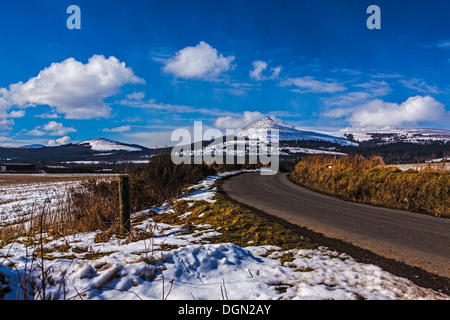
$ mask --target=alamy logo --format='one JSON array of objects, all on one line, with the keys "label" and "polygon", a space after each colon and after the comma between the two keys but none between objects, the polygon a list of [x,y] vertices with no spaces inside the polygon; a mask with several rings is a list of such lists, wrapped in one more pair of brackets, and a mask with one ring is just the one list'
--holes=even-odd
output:
[{"label": "alamy logo", "polygon": [[[265,131],[259,132],[257,138],[251,138],[236,135],[234,130],[227,129],[225,135],[218,129],[209,128],[203,132],[203,128],[202,121],[195,121],[194,124],[193,136],[188,129],[177,129],[172,132],[171,142],[179,142],[172,148],[171,157],[174,164],[200,164],[204,163],[209,164],[262,164],[266,169],[260,172],[264,175],[272,175],[277,173],[279,168],[279,129],[269,129]],[[204,146],[204,142],[210,142],[208,145]]]},{"label": "alamy logo", "polygon": [[66,22],[66,24],[67,28],[71,30],[74,29],[81,29],[81,11],[79,6],[75,5],[71,5],[67,8],[66,12],[67,14],[71,14],[68,18]]},{"label": "alamy logo", "polygon": [[375,5],[371,5],[367,8],[366,13],[372,15],[368,17],[368,18],[366,22],[367,28],[370,30],[377,29],[381,29],[381,10],[379,6]]}]

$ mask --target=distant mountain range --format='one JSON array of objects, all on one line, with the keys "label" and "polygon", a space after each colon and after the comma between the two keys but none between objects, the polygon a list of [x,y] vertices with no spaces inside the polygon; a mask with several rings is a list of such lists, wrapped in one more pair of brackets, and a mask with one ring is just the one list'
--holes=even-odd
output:
[{"label": "distant mountain range", "polygon": [[[275,121],[267,116],[235,132],[233,137],[238,138],[245,137],[249,139],[263,138],[274,129],[278,129],[280,142],[279,149],[280,155],[296,158],[300,154],[322,153],[337,154],[353,153],[372,154],[378,154],[388,157],[395,155],[392,159],[399,159],[411,161],[419,161],[448,156],[450,151],[450,131],[438,129],[345,129],[335,132],[320,132],[300,130],[292,125],[282,121]],[[0,148],[0,162],[7,162],[62,163],[79,162],[90,163],[141,162],[148,158],[158,150],[134,144],[130,144],[103,138],[51,147],[37,144],[28,145],[17,148]],[[205,141],[202,145],[207,146],[211,143]]]},{"label": "distant mountain range", "polygon": [[46,147],[45,145],[37,144],[33,144],[29,145],[25,145],[18,148],[30,149],[37,148],[41,148]]},{"label": "distant mountain range", "polygon": [[320,141],[338,144],[343,146],[356,145],[363,143],[386,144],[403,142],[408,143],[426,144],[432,142],[440,142],[444,143],[450,141],[450,131],[442,129],[407,129],[385,128],[381,129],[359,128],[348,128],[340,130],[336,132],[321,132],[300,130],[292,125],[282,121],[276,121],[266,116],[265,118],[258,120],[236,132],[234,136],[241,137],[247,137],[251,139],[260,138],[272,129],[277,129],[279,132],[279,141]]},{"label": "distant mountain range", "polygon": [[[272,141],[271,133],[273,129],[278,130],[280,140],[278,150],[271,148],[271,152],[277,152],[283,160],[290,163],[303,154],[325,154],[338,155],[359,153],[367,156],[380,155],[389,163],[406,162],[422,162],[438,157],[445,157],[450,151],[450,131],[444,130],[418,129],[409,129],[375,130],[351,129],[327,133],[301,130],[285,122],[275,120],[265,117],[237,131],[225,141],[219,144],[213,142],[203,143],[203,149],[199,150],[183,151],[183,154],[197,155],[202,154],[216,154],[239,155],[239,147],[234,150],[234,146],[240,146],[242,151],[244,142],[233,142],[232,139],[241,138],[256,139]],[[245,154],[252,154],[256,148],[250,148],[250,144],[245,142]]]},{"label": "distant mountain range", "polygon": [[393,129],[389,128],[381,129],[363,129],[347,128],[339,131],[335,134],[345,137],[353,141],[364,142],[371,142],[383,144],[403,142],[412,143],[417,143],[421,144],[433,142],[445,142],[450,141],[450,131],[442,129]]},{"label": "distant mountain range", "polygon": [[129,160],[138,160],[147,159],[156,150],[147,148],[142,146],[120,142],[103,138],[95,139],[83,141],[75,144],[69,144],[57,146],[29,145],[17,148],[0,148],[0,160],[5,162],[9,161],[40,162],[52,163],[68,161],[104,161],[109,162]]}]

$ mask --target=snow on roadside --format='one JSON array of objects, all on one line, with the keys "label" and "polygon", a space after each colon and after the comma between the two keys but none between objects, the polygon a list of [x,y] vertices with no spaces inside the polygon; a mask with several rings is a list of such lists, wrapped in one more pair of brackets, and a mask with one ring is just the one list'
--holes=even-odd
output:
[{"label": "snow on roadside", "polygon": [[[152,222],[151,213],[163,214],[174,211],[169,204],[137,213],[133,216],[142,222],[134,226],[138,230],[152,232],[154,236],[143,240],[133,241],[112,237],[108,242],[94,243],[95,232],[57,239],[44,244],[53,259],[43,260],[46,275],[46,298],[59,299],[167,299],[185,300],[232,299],[238,300],[277,299],[367,299],[376,300],[399,299],[450,299],[449,297],[429,289],[419,287],[408,280],[393,275],[374,265],[358,263],[348,255],[332,251],[324,247],[311,250],[294,249],[284,253],[276,246],[251,246],[243,248],[230,243],[210,244],[207,238],[221,232],[205,225],[188,234],[182,233],[184,227]],[[31,250],[18,241],[0,249],[0,298],[4,294],[6,299],[16,299],[23,294],[18,288],[20,277],[22,283],[34,283],[34,288],[40,288],[41,280],[40,262],[26,256]],[[209,177],[193,187],[180,198],[186,200],[197,201],[202,200],[212,202],[216,190],[213,186],[217,179],[240,172],[234,171]],[[292,259],[282,265],[281,256],[290,253]],[[41,299],[43,290],[35,290],[32,298]],[[66,250],[50,250],[66,245]]]}]

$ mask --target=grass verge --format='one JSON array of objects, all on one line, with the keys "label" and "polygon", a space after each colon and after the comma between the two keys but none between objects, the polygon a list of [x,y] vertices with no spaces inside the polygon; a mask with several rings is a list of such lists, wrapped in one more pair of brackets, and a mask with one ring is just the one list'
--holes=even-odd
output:
[{"label": "grass verge", "polygon": [[450,172],[425,169],[420,171],[412,170],[401,171],[397,168],[384,166],[383,160],[379,157],[369,159],[359,156],[332,157],[328,156],[309,156],[300,160],[295,166],[289,177],[294,182],[309,189],[338,197],[345,200],[404,210],[449,218],[450,214]]},{"label": "grass verge", "polygon": [[200,225],[210,225],[220,234],[207,238],[209,243],[225,243],[229,242],[241,247],[267,245],[279,246],[283,250],[287,250],[296,248],[305,249],[312,249],[319,246],[309,239],[302,236],[297,232],[265,215],[258,214],[247,208],[231,201],[227,199],[224,195],[217,193],[214,198],[215,202],[211,203],[204,201],[189,202],[185,201],[179,201],[174,206],[175,213],[170,214],[166,214],[154,217],[154,222],[183,225],[188,229],[192,230]]}]

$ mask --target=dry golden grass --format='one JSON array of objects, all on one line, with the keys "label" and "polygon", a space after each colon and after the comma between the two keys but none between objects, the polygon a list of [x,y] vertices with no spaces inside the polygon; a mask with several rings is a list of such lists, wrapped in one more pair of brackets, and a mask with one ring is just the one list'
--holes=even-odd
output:
[{"label": "dry golden grass", "polygon": [[[242,247],[250,246],[269,245],[280,246],[284,251],[295,248],[310,249],[317,248],[318,245],[307,238],[300,235],[298,232],[287,225],[267,215],[263,215],[232,201],[225,198],[222,194],[219,193],[214,196],[215,203],[211,203],[203,200],[193,202],[179,201],[173,205],[174,213],[153,216],[153,220],[158,223],[163,223],[181,225],[185,228],[191,231],[205,225],[211,226],[220,233],[207,239],[209,243],[225,243],[229,242]],[[186,212],[191,212],[189,215],[185,216]]]},{"label": "dry golden grass", "polygon": [[[119,197],[117,176],[95,175],[74,175],[62,174],[58,175],[8,174],[0,175],[0,186],[7,186],[16,195],[20,192],[16,186],[27,189],[27,185],[44,185],[53,183],[78,182],[75,187],[69,187],[63,190],[62,200],[57,207],[50,210],[48,205],[39,206],[28,205],[32,208],[26,211],[26,218],[20,220],[21,224],[3,226],[0,230],[0,238],[9,239],[25,234],[41,233],[44,228],[46,233],[64,236],[80,232],[101,231],[101,237],[106,239],[117,230],[119,214]],[[129,172],[130,182],[131,211],[136,212],[176,198],[186,186],[196,182],[217,171],[205,165],[175,165],[171,160],[170,153],[163,153],[157,156],[152,157],[148,164],[137,167]],[[52,195],[45,195],[45,201],[52,202]],[[36,224],[32,217],[36,217],[40,221]]]},{"label": "dry golden grass", "polygon": [[328,156],[309,156],[298,162],[290,175],[291,180],[310,189],[340,197],[346,200],[368,203],[376,205],[445,217],[450,217],[450,172],[425,168],[419,171],[413,170],[402,171],[397,168],[385,166],[382,159],[378,157],[367,159],[361,156],[332,157]]},{"label": "dry golden grass", "polygon": [[0,174],[0,239],[3,244],[17,237],[39,233],[44,229],[48,232],[52,232],[64,235],[74,228],[69,224],[66,224],[69,218],[69,214],[73,208],[72,204],[69,200],[80,186],[81,190],[83,185],[91,180],[106,181],[115,177],[111,175],[61,174],[51,174],[47,175],[37,174]]}]

